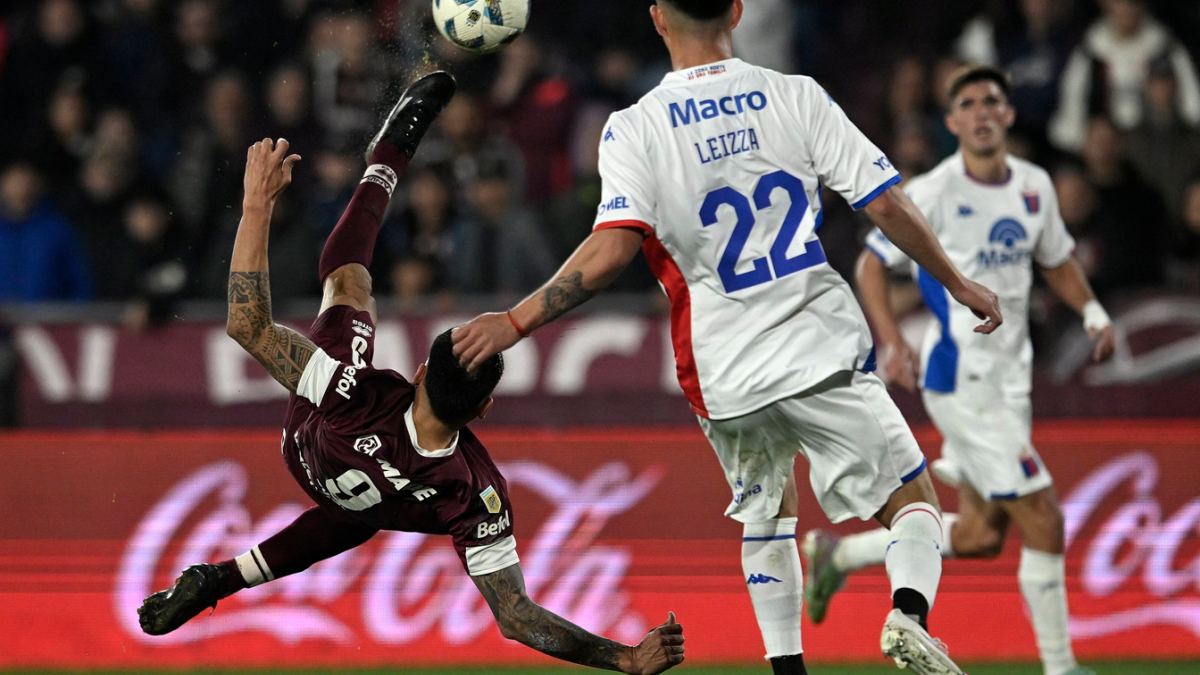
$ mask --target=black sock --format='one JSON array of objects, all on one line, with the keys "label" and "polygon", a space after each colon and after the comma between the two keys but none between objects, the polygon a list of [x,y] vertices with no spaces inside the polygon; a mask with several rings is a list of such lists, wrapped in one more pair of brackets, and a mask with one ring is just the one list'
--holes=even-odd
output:
[{"label": "black sock", "polygon": [[927,621],[929,610],[929,604],[925,597],[918,591],[908,588],[900,588],[893,594],[893,607],[900,610],[906,615],[915,618],[924,629],[929,630]]},{"label": "black sock", "polygon": [[797,654],[771,658],[770,661],[773,669],[774,675],[807,675],[802,654]]}]

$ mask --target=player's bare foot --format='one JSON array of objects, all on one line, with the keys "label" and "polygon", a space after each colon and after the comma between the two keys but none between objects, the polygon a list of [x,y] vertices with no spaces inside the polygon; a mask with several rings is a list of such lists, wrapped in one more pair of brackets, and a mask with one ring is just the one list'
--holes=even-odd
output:
[{"label": "player's bare foot", "polygon": [[145,599],[138,611],[140,626],[145,633],[151,635],[162,635],[174,631],[206,608],[214,608],[221,598],[220,594],[230,571],[220,565],[198,564],[185,569],[176,581],[172,588],[155,593]]},{"label": "player's bare foot", "polygon": [[833,563],[833,555],[839,540],[838,536],[816,529],[808,532],[802,542],[801,553],[804,559],[803,567],[806,574],[804,589],[804,608],[815,625],[822,623],[827,613],[832,596],[844,585],[846,578],[845,573],[838,571]]},{"label": "player's bare foot", "polygon": [[456,81],[448,72],[436,71],[419,79],[407,88],[388,116],[380,130],[370,143],[366,152],[368,164],[376,145],[382,141],[391,145],[411,159],[419,143],[433,122],[451,100],[456,90]]}]

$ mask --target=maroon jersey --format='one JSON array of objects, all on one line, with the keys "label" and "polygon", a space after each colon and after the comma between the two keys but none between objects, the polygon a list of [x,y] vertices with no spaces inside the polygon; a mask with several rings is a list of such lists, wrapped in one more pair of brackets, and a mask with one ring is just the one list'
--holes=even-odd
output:
[{"label": "maroon jersey", "polygon": [[512,510],[505,481],[480,441],[464,427],[446,449],[427,449],[419,447],[411,414],[416,388],[397,372],[372,367],[375,328],[368,313],[337,305],[320,315],[310,331],[310,339],[320,348],[308,362],[296,392],[289,400],[282,449],[289,471],[316,503],[377,529],[450,535],[463,564],[471,575],[489,574],[517,562],[512,529]]}]

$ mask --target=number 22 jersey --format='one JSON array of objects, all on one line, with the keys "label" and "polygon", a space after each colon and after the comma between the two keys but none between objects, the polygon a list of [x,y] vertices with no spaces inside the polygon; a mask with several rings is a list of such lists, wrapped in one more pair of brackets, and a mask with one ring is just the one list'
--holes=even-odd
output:
[{"label": "number 22 jersey", "polygon": [[613,114],[601,137],[599,155],[603,192],[594,229],[635,228],[644,231],[643,253],[671,301],[671,328],[678,378],[694,412],[709,419],[735,418],[811,388],[838,371],[874,368],[873,347],[863,314],[848,284],[829,266],[816,234],[824,219],[820,193],[823,185],[841,194],[856,210],[865,206],[901,179],[884,154],[853,125],[833,99],[810,77],[784,75],[731,59],[671,73],[635,105]]}]

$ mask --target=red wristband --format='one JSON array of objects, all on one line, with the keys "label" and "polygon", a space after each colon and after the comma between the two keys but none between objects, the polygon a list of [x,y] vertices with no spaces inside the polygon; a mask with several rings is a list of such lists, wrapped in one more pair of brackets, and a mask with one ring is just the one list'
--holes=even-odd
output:
[{"label": "red wristband", "polygon": [[521,338],[527,338],[531,336],[527,333],[523,327],[514,319],[511,309],[506,311],[506,314],[510,322],[515,329],[517,331]]}]

